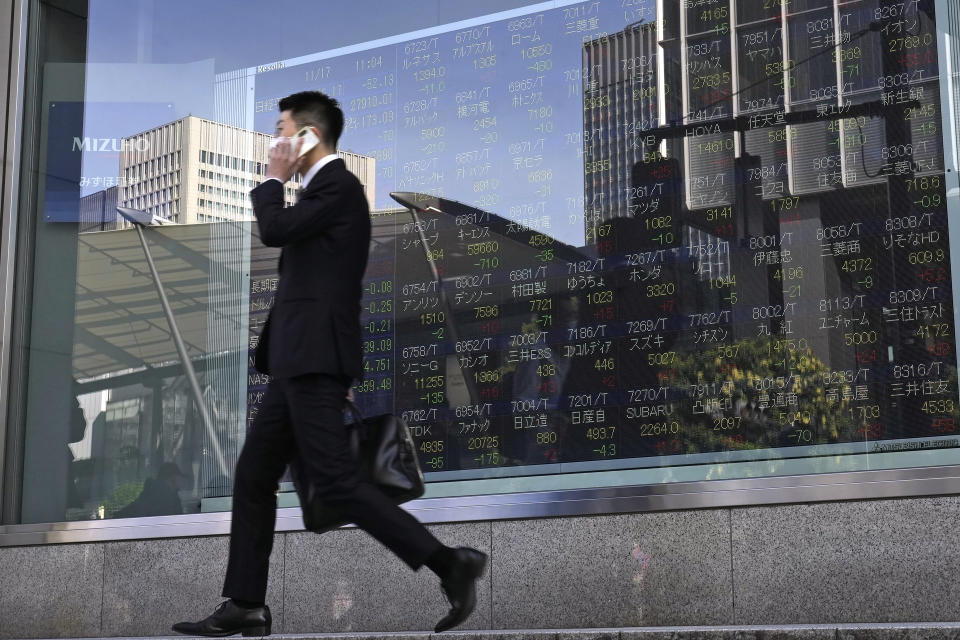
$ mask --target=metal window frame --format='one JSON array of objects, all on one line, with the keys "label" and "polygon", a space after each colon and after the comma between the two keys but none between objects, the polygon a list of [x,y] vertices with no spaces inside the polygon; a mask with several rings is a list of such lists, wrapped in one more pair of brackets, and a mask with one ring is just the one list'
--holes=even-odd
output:
[{"label": "metal window frame", "polygon": [[10,399],[14,346],[11,341],[13,335],[14,313],[13,307],[18,241],[18,213],[20,209],[20,186],[24,132],[23,113],[29,20],[32,0],[12,0],[8,77],[8,87],[3,87],[7,102],[3,106],[5,139],[1,138],[2,154],[6,159],[3,165],[3,191],[0,195],[0,522],[9,505],[2,490],[6,473],[10,471],[5,464],[9,452],[7,447],[8,425],[13,414]]},{"label": "metal window frame", "polygon": [[[424,523],[463,522],[508,519],[581,516],[667,510],[743,507],[779,504],[940,496],[960,493],[960,465],[939,466],[727,480],[718,480],[572,490],[513,493],[417,500],[405,507]],[[18,208],[23,141],[28,139],[23,130],[24,83],[28,8],[35,6],[36,0],[14,0],[14,16],[22,18],[13,31],[18,40],[13,43],[7,125],[9,133],[3,153],[12,160],[4,168],[4,191],[0,196],[0,376],[0,455],[10,407],[10,367],[14,350],[10,343]],[[113,540],[220,535],[229,534],[230,513],[220,512],[177,516],[0,526],[0,547],[28,545],[99,542]],[[949,49],[960,45],[951,41],[946,29],[949,0],[937,0],[939,64],[949,90],[941,91],[944,139],[952,148],[955,125],[952,100]],[[276,531],[286,532],[304,529],[299,507],[278,510]],[[960,198],[954,190],[949,199],[949,216],[960,215]],[[948,170],[957,176],[957,155],[945,153]]]},{"label": "metal window frame", "polygon": [[[561,491],[548,491],[417,500],[405,506],[409,512],[426,524],[598,515],[672,510],[742,507],[774,504],[938,496],[960,493],[960,465],[936,467],[772,477],[756,479],[712,481]],[[231,514],[227,512],[188,515],[6,526],[0,528],[0,547],[72,543],[91,543],[115,540],[222,535],[229,534]],[[276,532],[288,532],[304,530],[299,507],[277,510]]]}]

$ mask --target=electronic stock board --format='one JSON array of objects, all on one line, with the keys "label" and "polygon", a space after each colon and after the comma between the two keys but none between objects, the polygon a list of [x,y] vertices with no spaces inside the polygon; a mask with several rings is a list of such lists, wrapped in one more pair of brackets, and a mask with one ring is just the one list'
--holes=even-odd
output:
[{"label": "electronic stock board", "polygon": [[[263,66],[255,75],[257,130],[272,131],[278,99],[297,90],[320,89],[341,101],[347,120],[340,146],[376,159],[374,233],[363,301],[365,376],[354,389],[366,412],[396,411],[410,423],[427,477],[431,480],[957,447],[957,383],[946,187],[941,130],[940,82],[932,1],[694,0],[664,3],[664,16],[640,0],[600,0],[519,12],[311,59]],[[275,252],[255,246],[250,321],[255,334],[271,301]],[[249,405],[252,420],[265,380],[251,370]]]}]

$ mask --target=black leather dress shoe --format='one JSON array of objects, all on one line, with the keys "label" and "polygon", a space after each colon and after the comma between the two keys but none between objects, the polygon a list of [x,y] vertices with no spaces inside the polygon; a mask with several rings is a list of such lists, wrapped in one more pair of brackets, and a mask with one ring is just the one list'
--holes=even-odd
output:
[{"label": "black leather dress shoe", "polygon": [[265,606],[249,609],[239,607],[229,599],[219,605],[211,615],[199,622],[180,622],[173,625],[173,630],[186,635],[212,637],[225,637],[240,633],[244,636],[254,636],[258,637],[270,635],[272,621],[269,607]]},{"label": "black leather dress shoe", "polygon": [[461,547],[454,550],[455,556],[449,575],[442,580],[441,586],[451,605],[451,609],[447,616],[438,622],[435,628],[437,633],[450,629],[464,622],[472,613],[476,604],[476,581],[483,575],[487,561],[487,555],[475,549]]}]

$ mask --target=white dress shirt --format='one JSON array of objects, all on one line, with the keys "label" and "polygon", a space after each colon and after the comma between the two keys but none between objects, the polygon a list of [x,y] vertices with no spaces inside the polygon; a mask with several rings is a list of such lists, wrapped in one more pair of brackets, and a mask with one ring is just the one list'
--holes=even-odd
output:
[{"label": "white dress shirt", "polygon": [[312,166],[304,176],[301,185],[301,189],[305,190],[313,177],[315,176],[317,172],[330,162],[339,158],[338,154],[334,153],[323,157]]},{"label": "white dress shirt", "polygon": [[[330,162],[339,158],[339,157],[336,153],[325,156],[315,163],[307,172],[304,176],[301,185],[301,190],[305,190],[312,179],[322,168]],[[282,183],[281,179],[274,177],[268,177],[267,180],[275,180]]]}]

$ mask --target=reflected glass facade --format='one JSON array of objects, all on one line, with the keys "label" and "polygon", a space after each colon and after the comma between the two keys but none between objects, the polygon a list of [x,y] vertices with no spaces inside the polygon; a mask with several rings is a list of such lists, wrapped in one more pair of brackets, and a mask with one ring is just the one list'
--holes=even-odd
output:
[{"label": "reflected glass facade", "polygon": [[[281,30],[274,9],[248,2],[227,25],[214,4],[90,1],[84,42],[28,77],[37,171],[25,173],[17,230],[24,273],[12,302],[20,309],[10,368],[20,382],[5,390],[11,410],[6,436],[6,525],[228,511],[234,464],[269,380],[254,369],[252,355],[276,289],[278,251],[261,244],[247,193],[262,180],[280,98],[297,91],[320,90],[339,100],[347,118],[340,154],[365,186],[374,224],[361,318],[365,374],[353,390],[365,413],[395,412],[408,420],[432,498],[960,464],[951,212],[960,211],[953,106],[957,63],[938,44],[960,10],[931,0],[659,0],[425,3],[416,12],[379,0],[341,8],[293,7]],[[196,407],[137,231],[116,212],[116,206],[138,209],[165,223],[143,233],[200,383],[205,411]],[[284,505],[297,504],[288,483],[282,483]],[[296,199],[297,180],[286,185],[288,203]]]}]

